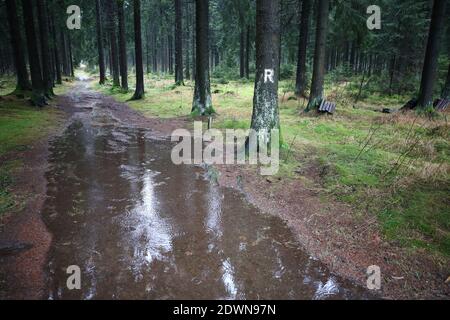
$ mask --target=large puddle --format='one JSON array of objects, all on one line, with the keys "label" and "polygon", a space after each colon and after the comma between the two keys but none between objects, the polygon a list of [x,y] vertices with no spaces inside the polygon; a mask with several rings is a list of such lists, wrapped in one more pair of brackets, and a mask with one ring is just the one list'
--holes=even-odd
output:
[{"label": "large puddle", "polygon": [[[43,213],[46,224],[53,235],[53,242],[48,262],[48,299],[359,299],[367,296],[364,290],[330,274],[324,266],[304,253],[287,225],[278,218],[265,215],[250,205],[235,191],[222,188],[205,178],[204,169],[192,166],[174,166],[170,159],[171,143],[153,139],[147,131],[121,126],[106,110],[96,106],[94,100],[93,111],[85,111],[74,116],[73,122],[63,135],[52,143],[48,181],[48,196]],[[77,264],[81,269],[81,290],[68,290],[67,285],[67,267]],[[83,107],[83,95],[76,98],[77,106]]]}]

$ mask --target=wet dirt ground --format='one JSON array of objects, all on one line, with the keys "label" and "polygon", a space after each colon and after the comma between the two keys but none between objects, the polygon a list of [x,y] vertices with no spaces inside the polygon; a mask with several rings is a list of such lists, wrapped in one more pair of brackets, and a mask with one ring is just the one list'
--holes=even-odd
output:
[{"label": "wet dirt ground", "polygon": [[[371,297],[366,290],[331,274],[325,266],[305,253],[297,242],[292,232],[280,218],[263,214],[247,202],[237,191],[221,187],[206,178],[205,168],[192,166],[175,166],[170,159],[172,143],[155,135],[152,131],[118,119],[100,94],[95,94],[84,84],[78,84],[69,95],[66,101],[76,109],[65,132],[50,143],[47,196],[42,212],[43,219],[53,238],[46,267],[47,285],[44,298],[51,299],[365,299]],[[81,268],[81,290],[68,290],[67,285],[67,268],[74,265]]]}]

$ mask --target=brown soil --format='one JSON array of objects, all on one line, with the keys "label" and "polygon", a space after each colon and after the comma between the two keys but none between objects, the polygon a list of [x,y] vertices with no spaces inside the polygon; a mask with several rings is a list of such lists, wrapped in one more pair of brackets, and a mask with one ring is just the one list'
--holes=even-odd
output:
[{"label": "brown soil", "polygon": [[0,235],[0,245],[13,247],[21,244],[28,247],[18,253],[4,256],[0,256],[0,273],[2,280],[0,287],[0,298],[5,299],[38,299],[42,296],[45,280],[45,276],[43,272],[47,252],[50,246],[51,238],[40,216],[40,210],[45,200],[46,190],[46,183],[44,175],[46,169],[48,148],[44,140],[33,145],[28,151],[8,155],[14,159],[20,159],[24,161],[24,166],[16,174],[12,191],[17,199],[23,199],[23,208],[17,212],[7,214],[1,219],[2,231]]}]

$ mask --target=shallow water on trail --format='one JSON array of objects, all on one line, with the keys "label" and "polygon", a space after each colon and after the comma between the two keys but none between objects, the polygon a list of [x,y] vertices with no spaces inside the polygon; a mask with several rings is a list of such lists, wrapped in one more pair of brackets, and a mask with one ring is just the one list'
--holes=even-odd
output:
[{"label": "shallow water on trail", "polygon": [[[116,120],[102,103],[101,96],[82,90],[72,96],[71,101],[81,112],[74,114],[72,123],[62,135],[51,143],[50,167],[46,175],[48,182],[47,200],[43,212],[44,219],[54,238],[48,260],[48,299],[358,299],[367,297],[366,291],[333,275],[320,263],[303,252],[291,231],[281,219],[263,214],[247,203],[238,192],[220,187],[205,178],[204,169],[193,166],[174,166],[170,159],[172,143],[159,139],[154,139],[149,131],[127,127]],[[72,264],[81,268],[81,290],[68,290],[66,283],[69,276],[66,271]]]}]

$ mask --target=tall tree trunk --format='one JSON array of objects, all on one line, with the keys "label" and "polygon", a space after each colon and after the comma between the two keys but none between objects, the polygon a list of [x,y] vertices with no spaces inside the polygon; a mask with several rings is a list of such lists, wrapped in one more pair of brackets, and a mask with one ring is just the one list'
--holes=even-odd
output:
[{"label": "tall tree trunk", "polygon": [[354,41],[351,42],[350,60],[350,68],[353,74],[355,72],[356,56],[356,42]]},{"label": "tall tree trunk", "polygon": [[434,0],[432,15],[429,33],[427,48],[423,69],[420,91],[418,101],[418,108],[426,108],[433,105],[433,92],[437,76],[437,67],[440,43],[442,32],[445,13],[446,0]]},{"label": "tall tree trunk", "polygon": [[108,1],[108,6],[107,4],[109,16],[109,29],[111,53],[111,58],[113,82],[113,87],[120,87],[120,76],[118,51],[116,31],[116,1]]},{"label": "tall tree trunk", "polygon": [[160,53],[160,58],[161,72],[166,73],[167,69],[167,48],[166,44],[167,38],[161,33],[160,46],[159,55]]},{"label": "tall tree trunk", "polygon": [[48,23],[48,19],[47,8],[45,0],[38,0],[37,3],[38,20],[39,24],[40,38],[41,51],[42,69],[42,73],[45,93],[47,97],[54,96],[53,89],[53,77],[51,71],[51,57],[49,44],[48,37],[49,32]]},{"label": "tall tree trunk", "polygon": [[[220,63],[220,57],[219,50],[217,46],[218,45],[215,45],[214,50],[214,59],[215,67],[219,67],[218,66]],[[247,63],[249,61],[248,59]],[[248,52],[250,52],[249,50]]]},{"label": "tall tree trunk", "polygon": [[175,83],[178,85],[184,85],[183,62],[183,25],[182,18],[183,20],[182,7],[182,0],[175,0],[175,16],[176,14],[175,21]]},{"label": "tall tree trunk", "polygon": [[172,32],[169,31],[168,40],[168,62],[169,74],[173,74],[174,73],[173,66],[173,39]]},{"label": "tall tree trunk", "polygon": [[336,60],[336,48],[333,48],[331,53],[330,64],[330,71],[334,70],[335,68],[336,62],[335,64]]},{"label": "tall tree trunk", "polygon": [[24,53],[25,52],[22,40],[22,36],[20,30],[20,25],[17,13],[16,0],[7,0],[6,4],[9,24],[11,41],[13,51],[13,55],[16,73],[17,80],[16,89],[18,91],[27,90],[31,90],[31,85],[28,74]]},{"label": "tall tree trunk", "polygon": [[52,14],[49,5],[49,1],[47,1],[46,4],[47,20],[49,36],[49,45],[50,65],[50,69],[52,80],[52,88],[55,87],[56,83],[56,74],[55,61],[54,52],[56,44],[53,40],[53,37],[51,36],[53,28],[52,23]]},{"label": "tall tree trunk", "polygon": [[56,17],[58,22],[60,35],[61,53],[61,60],[62,74],[67,77],[71,76],[70,67],[69,57],[70,55],[68,45],[67,35],[65,31],[66,29],[66,23],[63,16],[62,18],[58,13],[65,12],[66,8],[64,0],[58,0],[58,6],[56,7],[57,11],[57,15]]},{"label": "tall tree trunk", "polygon": [[372,75],[373,69],[373,56],[371,53],[369,56],[368,67],[367,65],[368,73],[368,74],[369,79]]},{"label": "tall tree trunk", "polygon": [[[278,86],[279,64],[280,57],[279,54],[280,30],[280,0],[257,0],[256,7],[256,74],[251,128],[258,132],[265,129],[268,134],[273,129],[279,128],[280,122],[279,118],[278,95]],[[272,77],[267,77],[269,72]]]},{"label": "tall tree trunk", "polygon": [[121,86],[124,91],[128,91],[128,74],[126,41],[125,32],[125,25],[124,4],[124,0],[117,0],[118,13],[119,31],[119,50],[120,68],[121,82]]},{"label": "tall tree trunk", "polygon": [[157,35],[157,29],[155,24],[153,27],[153,72],[156,74],[158,71],[158,50],[157,46],[158,42]]},{"label": "tall tree trunk", "polygon": [[103,41],[103,31],[101,11],[101,7],[100,0],[96,0],[96,23],[97,37],[98,55],[99,61],[98,59],[100,78],[99,82],[101,85],[105,84],[106,80],[106,73],[104,52]]},{"label": "tall tree trunk", "polygon": [[62,52],[61,53],[61,58],[62,74],[65,76],[69,76],[69,73],[67,65],[68,65],[67,58],[67,47],[65,34],[63,28],[61,28],[60,31],[60,40]]},{"label": "tall tree trunk", "polygon": [[35,24],[33,10],[33,4],[31,0],[22,0],[22,6],[25,28],[26,37],[28,50],[28,56],[30,67],[31,78],[32,84],[32,101],[35,105],[40,106],[44,106],[46,103],[44,87],[44,83],[42,77],[42,73],[39,60],[38,49],[36,38]]},{"label": "tall tree trunk", "polygon": [[450,99],[450,66],[449,64],[449,68],[446,80],[441,96],[442,99]]},{"label": "tall tree trunk", "polygon": [[57,40],[57,36],[55,24],[54,9],[50,9],[50,16],[51,26],[53,41],[53,51],[55,70],[56,84],[57,84],[61,85],[62,83],[61,64],[58,49]]},{"label": "tall tree trunk", "polygon": [[149,74],[150,72],[150,36],[149,31],[150,27],[148,24],[145,28],[145,36],[146,42],[145,40],[146,54],[146,73]]},{"label": "tall tree trunk", "polygon": [[389,66],[389,87],[388,89],[389,95],[392,95],[393,89],[393,85],[395,72],[395,68],[397,61],[397,57],[395,54],[391,59]]},{"label": "tall tree trunk", "polygon": [[299,25],[300,26],[299,35],[298,60],[297,66],[296,83],[296,95],[300,97],[305,95],[306,87],[306,69],[307,49],[309,29],[309,25],[311,10],[311,0],[299,0],[299,7],[301,3],[301,21]]},{"label": "tall tree trunk", "polygon": [[346,66],[346,68],[349,68],[350,64],[350,41],[346,41],[345,48],[344,58],[344,62]]},{"label": "tall tree trunk", "polygon": [[245,55],[246,57],[245,50],[245,46],[246,48],[245,41],[246,37],[245,36],[245,28],[246,30],[245,23],[244,14],[243,10],[242,5],[240,2],[241,0],[239,2],[238,0],[239,19],[240,39],[240,55],[239,59],[240,65],[240,78],[244,78],[245,76]]},{"label": "tall tree trunk", "polygon": [[209,66],[209,0],[196,0],[196,63],[195,88],[192,112],[201,115],[209,115],[214,113],[211,96]]},{"label": "tall tree trunk", "polygon": [[192,66],[191,79],[194,80],[196,79],[196,29],[194,21],[192,23],[192,39],[191,43],[192,51],[191,49],[192,55]]},{"label": "tall tree trunk", "polygon": [[68,39],[68,54],[69,52],[68,58],[69,66],[70,76],[73,77],[74,77],[74,64],[72,50],[72,43],[70,34],[69,33],[67,37]]},{"label": "tall tree trunk", "polygon": [[313,76],[312,78],[311,93],[308,105],[306,111],[318,108],[318,107],[323,99],[323,89],[325,73],[325,64],[327,32],[328,24],[329,4],[330,0],[319,0],[318,7],[317,23],[316,40],[316,44],[314,58]]},{"label": "tall tree trunk", "polygon": [[191,57],[190,51],[191,31],[190,12],[189,7],[189,3],[186,3],[185,10],[186,15],[187,19],[186,24],[186,29],[187,33],[186,40],[186,69],[185,73],[186,79],[190,80],[191,75],[190,68],[190,55]]},{"label": "tall tree trunk", "polygon": [[[5,44],[1,43],[0,44],[0,75],[4,75],[7,74],[8,64],[9,66],[9,61],[8,61],[10,56],[7,52],[9,47],[3,45]],[[2,31],[1,29],[0,32]]]},{"label": "tall tree trunk", "polygon": [[141,27],[141,4],[140,0],[134,0],[134,20],[135,42],[136,68],[136,90],[132,99],[137,100],[144,98],[144,81],[143,58],[142,48]]},{"label": "tall tree trunk", "polygon": [[110,39],[108,39],[108,57],[109,73],[112,78],[113,76],[113,72],[114,74],[113,67],[112,48],[112,45]]},{"label": "tall tree trunk", "polygon": [[[248,79],[250,79],[250,60],[251,42],[250,37],[251,29],[250,25],[247,26],[246,39],[246,49],[245,68],[245,77]],[[216,52],[217,59],[216,63],[218,63],[218,49],[216,46],[215,50],[215,54]]]}]

